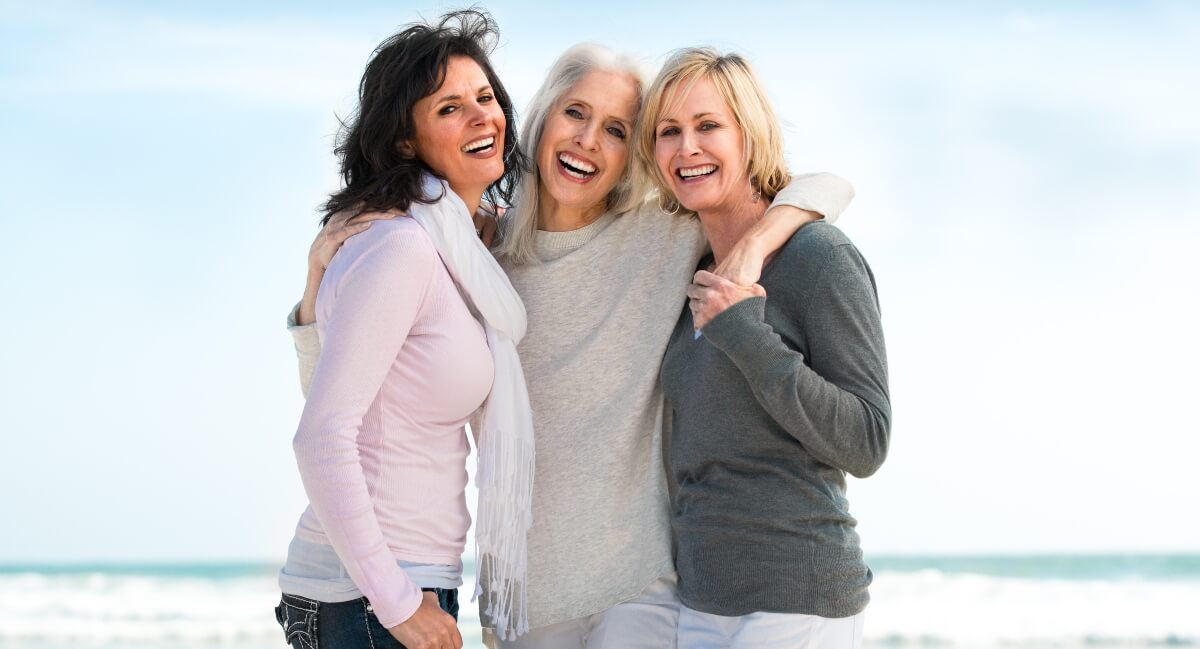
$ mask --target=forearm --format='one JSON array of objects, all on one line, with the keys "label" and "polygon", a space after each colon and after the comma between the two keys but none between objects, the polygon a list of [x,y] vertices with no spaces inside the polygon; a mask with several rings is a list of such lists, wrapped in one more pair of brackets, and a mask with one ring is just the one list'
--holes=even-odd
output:
[{"label": "forearm", "polygon": [[315,407],[312,413],[306,412],[293,444],[303,485],[313,511],[324,533],[354,583],[372,604],[382,624],[387,627],[405,622],[421,604],[421,591],[398,565],[383,534],[361,464],[356,443],[357,428],[349,425],[328,429],[327,425],[340,420],[347,424],[346,418],[334,416]]},{"label": "forearm", "polygon": [[784,246],[798,230],[806,224],[824,218],[831,223],[837,219],[853,198],[855,192],[849,182],[835,175],[826,173],[799,174],[776,196],[764,215],[735,245],[715,271],[719,275],[745,287],[756,282],[767,259]]},{"label": "forearm", "polygon": [[[734,305],[718,316],[704,330],[705,338],[722,350],[744,375],[760,405],[817,459],[859,477],[868,476],[877,470],[886,456],[890,425],[890,412],[885,389],[881,389],[886,371],[881,359],[847,363],[853,367],[837,376],[836,384],[807,365],[803,355],[787,346],[777,332],[765,320],[765,298],[752,298]],[[859,354],[863,359],[873,354]]]},{"label": "forearm", "polygon": [[[821,219],[822,215],[816,212],[787,205],[778,207],[773,205],[773,209],[768,209],[765,216],[747,231],[734,247],[740,248],[743,256],[763,260],[779,249],[805,224]],[[738,253],[732,253],[731,258]]]},{"label": "forearm", "polygon": [[296,324],[301,326],[313,323],[316,319],[316,303],[317,295],[324,273],[324,268],[310,268],[302,298],[296,313]]}]

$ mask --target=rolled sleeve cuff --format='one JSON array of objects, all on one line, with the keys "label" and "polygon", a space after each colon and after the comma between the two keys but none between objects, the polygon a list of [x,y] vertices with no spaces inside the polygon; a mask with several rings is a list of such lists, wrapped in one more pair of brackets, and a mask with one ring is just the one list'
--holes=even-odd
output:
[{"label": "rolled sleeve cuff", "polygon": [[288,331],[292,334],[297,350],[306,351],[319,346],[319,339],[316,324],[312,323],[305,325],[297,325],[299,304],[298,302],[288,314],[286,324]]}]

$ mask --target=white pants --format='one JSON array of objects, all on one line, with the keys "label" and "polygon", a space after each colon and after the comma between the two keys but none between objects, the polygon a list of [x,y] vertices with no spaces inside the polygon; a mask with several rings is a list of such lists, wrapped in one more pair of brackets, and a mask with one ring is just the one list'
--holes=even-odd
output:
[{"label": "white pants", "polygon": [[496,640],[497,649],[670,649],[675,646],[680,605],[676,592],[677,577],[673,573],[653,582],[634,598],[592,615],[534,629],[512,641]]},{"label": "white pants", "polygon": [[757,612],[748,615],[729,617],[700,612],[680,605],[677,649],[860,649],[862,645],[864,613],[845,618],[825,618],[811,615]]}]

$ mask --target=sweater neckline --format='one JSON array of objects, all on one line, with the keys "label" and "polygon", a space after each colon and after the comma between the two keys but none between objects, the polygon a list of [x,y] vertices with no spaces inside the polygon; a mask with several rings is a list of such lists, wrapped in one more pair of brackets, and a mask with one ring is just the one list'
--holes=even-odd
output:
[{"label": "sweater neckline", "polygon": [[537,230],[534,237],[534,246],[536,251],[561,251],[579,248],[594,238],[610,224],[616,218],[616,214],[612,212],[606,212],[590,224],[574,230],[558,232]]}]

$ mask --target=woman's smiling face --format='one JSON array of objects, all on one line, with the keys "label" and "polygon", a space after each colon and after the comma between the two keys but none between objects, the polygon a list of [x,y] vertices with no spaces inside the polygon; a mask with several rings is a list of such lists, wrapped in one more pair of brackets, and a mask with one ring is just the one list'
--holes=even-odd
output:
[{"label": "woman's smiling face", "polygon": [[506,125],[503,110],[493,93],[490,82],[481,67],[468,56],[455,56],[448,59],[443,84],[431,94],[418,100],[412,108],[415,137],[404,145],[438,175],[446,179],[454,190],[466,201],[477,200],[484,190],[502,176],[504,170],[503,149]]},{"label": "woman's smiling face", "polygon": [[636,81],[627,74],[602,70],[593,70],[582,77],[560,97],[546,118],[537,153],[541,191],[548,194],[559,206],[580,209],[587,209],[599,206],[628,170],[630,155],[630,140],[639,99]]},{"label": "woman's smiling face", "polygon": [[665,105],[669,107],[658,119],[655,126],[655,159],[658,168],[682,206],[696,212],[726,209],[751,199],[748,163],[745,153],[745,137],[730,108],[710,79],[700,77],[688,88],[684,85],[685,97],[675,97],[680,88],[667,88]]}]

